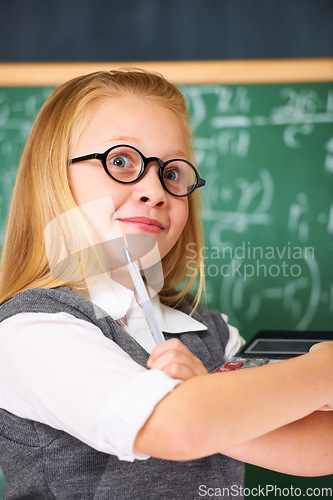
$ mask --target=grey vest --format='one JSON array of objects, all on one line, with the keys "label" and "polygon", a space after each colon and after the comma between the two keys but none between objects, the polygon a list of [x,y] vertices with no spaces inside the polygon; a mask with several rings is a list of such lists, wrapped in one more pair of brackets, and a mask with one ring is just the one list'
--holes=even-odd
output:
[{"label": "grey vest", "polygon": [[[163,460],[152,458],[131,462],[121,461],[116,457],[96,450],[64,432],[41,423],[20,418],[0,408],[0,465],[6,478],[7,487],[4,499],[46,500],[53,499],[66,500],[156,500],[192,500],[202,498],[204,493],[216,491],[219,498],[243,498],[236,494],[243,484],[244,468],[243,464],[223,455],[215,455],[197,460],[181,462]],[[66,287],[50,289],[30,289],[15,296],[0,307],[0,321],[22,312],[45,312],[49,313],[66,312],[78,318],[96,324],[106,337],[114,341],[138,363],[145,367],[149,354],[123,329],[108,315],[97,319],[92,303]],[[221,362],[228,337],[228,329],[220,314],[200,307],[194,314],[194,318],[207,325],[208,329],[201,332],[185,332],[177,336],[192,352],[202,360],[208,371],[214,370]],[[188,314],[191,310],[188,300],[184,299],[178,308]],[[171,334],[165,333],[166,339],[173,338]]]}]

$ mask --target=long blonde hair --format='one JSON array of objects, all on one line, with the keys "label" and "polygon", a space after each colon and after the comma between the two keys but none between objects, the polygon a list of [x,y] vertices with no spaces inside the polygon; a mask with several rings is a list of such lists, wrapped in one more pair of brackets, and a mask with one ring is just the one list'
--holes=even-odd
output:
[{"label": "long blonde hair", "polygon": [[[69,185],[67,171],[70,152],[87,124],[93,105],[102,98],[132,95],[151,99],[172,110],[181,118],[191,137],[184,95],[161,75],[135,69],[126,69],[121,71],[97,72],[76,78],[62,85],[54,91],[44,104],[35,121],[24,149],[19,167],[11,203],[6,234],[2,254],[0,273],[0,303],[28,288],[44,287],[49,288],[61,285],[66,285],[73,288],[83,286],[82,275],[82,262],[78,262],[79,273],[71,273],[64,279],[59,279],[52,274],[45,246],[44,231],[48,223],[76,207]],[[200,210],[200,198],[197,190],[189,198],[189,217],[181,236],[169,253],[163,258],[164,286],[159,294],[165,301],[170,303],[181,299],[194,283],[198,282],[195,304],[199,302],[204,286],[203,260],[202,252],[198,251],[195,258],[191,260],[191,276],[187,277],[187,265],[189,261],[189,243],[193,243],[198,250],[203,247],[203,235]],[[82,248],[92,246],[96,242],[92,233],[82,215],[77,212],[74,217],[76,224],[71,241],[67,239],[67,246],[70,250],[74,239],[79,237],[86,242]],[[87,260],[97,258],[93,251]],[[183,289],[178,292],[174,290],[181,284]]]}]

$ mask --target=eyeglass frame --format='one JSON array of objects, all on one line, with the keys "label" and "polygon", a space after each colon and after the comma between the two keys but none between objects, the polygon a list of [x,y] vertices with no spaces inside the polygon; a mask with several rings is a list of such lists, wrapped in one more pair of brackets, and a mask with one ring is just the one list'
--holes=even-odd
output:
[{"label": "eyeglass frame", "polygon": [[[122,184],[132,184],[137,182],[142,178],[146,171],[148,166],[151,162],[156,162],[159,166],[159,179],[165,191],[166,191],[171,195],[177,197],[186,197],[193,193],[196,189],[205,185],[206,181],[200,177],[199,172],[193,164],[182,158],[177,158],[169,160],[165,162],[161,159],[157,157],[145,157],[142,152],[133,146],[126,144],[120,144],[111,147],[103,153],[94,153],[74,158],[68,161],[68,165],[92,159],[97,159],[101,162],[104,169],[108,176],[112,178],[115,181]],[[112,176],[107,167],[106,161],[110,151],[120,147],[127,147],[137,152],[141,158],[142,162],[141,169],[137,178],[131,181],[121,181]],[[195,171],[196,179],[193,189],[184,195],[178,195],[171,192],[166,186],[163,178],[163,174],[166,166],[175,161],[181,161],[186,163]]]}]

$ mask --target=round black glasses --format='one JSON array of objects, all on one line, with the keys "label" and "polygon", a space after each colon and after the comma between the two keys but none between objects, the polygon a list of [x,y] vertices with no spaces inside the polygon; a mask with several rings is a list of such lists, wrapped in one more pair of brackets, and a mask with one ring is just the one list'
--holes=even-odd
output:
[{"label": "round black glasses", "polygon": [[95,153],[79,157],[69,160],[69,164],[77,163],[91,159],[97,159],[101,162],[106,173],[114,180],[120,183],[127,184],[134,183],[141,179],[150,163],[155,161],[159,166],[159,179],[164,189],[170,194],[177,197],[185,197],[191,194],[198,188],[205,185],[206,181],[200,177],[196,168],[189,161],[182,159],[174,159],[163,162],[159,157],[145,157],[139,150],[132,146],[126,145],[118,145],[110,148],[105,153]]}]

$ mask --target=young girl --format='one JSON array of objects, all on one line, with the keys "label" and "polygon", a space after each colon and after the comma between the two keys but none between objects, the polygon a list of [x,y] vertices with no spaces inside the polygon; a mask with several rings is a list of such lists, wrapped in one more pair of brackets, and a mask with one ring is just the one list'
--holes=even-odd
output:
[{"label": "young girl", "polygon": [[[24,150],[15,186],[1,263],[0,352],[0,465],[7,480],[6,498],[61,499],[190,499],[202,497],[201,485],[235,493],[234,498],[242,498],[243,461],[294,475],[321,475],[333,473],[333,412],[319,411],[333,408],[333,344],[328,342],[314,346],[309,354],[284,362],[222,374],[213,371],[238,350],[243,341],[220,313],[204,309],[199,303],[203,286],[202,259],[199,250],[196,264],[199,286],[195,300],[188,295],[194,276],[185,284],[188,243],[202,246],[198,190],[204,183],[195,167],[185,104],[182,94],[161,76],[137,70],[99,72],[74,79],[58,88],[42,106]],[[141,236],[156,245],[163,269],[163,282],[150,302],[165,341],[156,346],[120,255],[119,240],[137,241],[144,272],[159,264],[141,245]]]}]

